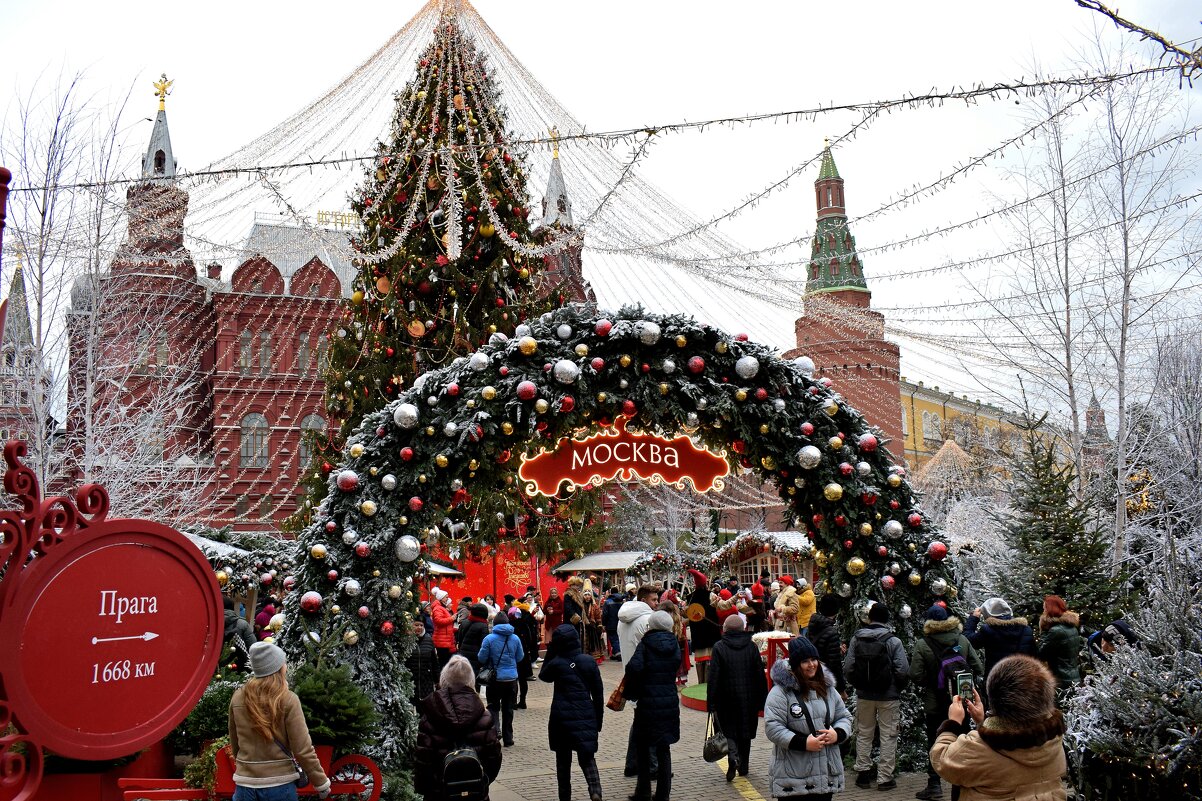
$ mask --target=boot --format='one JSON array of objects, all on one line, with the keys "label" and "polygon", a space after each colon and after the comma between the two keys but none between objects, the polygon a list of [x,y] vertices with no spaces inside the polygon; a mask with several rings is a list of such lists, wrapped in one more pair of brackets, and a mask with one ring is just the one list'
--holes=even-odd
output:
[{"label": "boot", "polygon": [[915,797],[924,801],[939,801],[943,798],[940,781],[936,778],[931,780],[929,777],[927,787],[917,792]]}]

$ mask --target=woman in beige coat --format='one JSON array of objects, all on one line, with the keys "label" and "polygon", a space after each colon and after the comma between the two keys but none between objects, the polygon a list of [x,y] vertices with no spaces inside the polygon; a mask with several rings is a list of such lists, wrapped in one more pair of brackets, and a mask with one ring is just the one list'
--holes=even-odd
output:
[{"label": "woman in beige coat", "polygon": [[[1065,728],[1062,716],[1055,703],[1056,680],[1042,662],[1025,655],[1014,655],[1001,660],[990,673],[987,682],[987,692],[991,702],[990,714],[987,718],[979,695],[974,689],[973,699],[965,704],[959,695],[955,696],[930,753],[931,764],[942,779],[961,788],[960,801],[1004,798],[1019,801],[1066,801],[1067,795],[1062,779],[1067,769],[1062,740]],[[977,730],[969,730],[964,707],[977,724]]]}]

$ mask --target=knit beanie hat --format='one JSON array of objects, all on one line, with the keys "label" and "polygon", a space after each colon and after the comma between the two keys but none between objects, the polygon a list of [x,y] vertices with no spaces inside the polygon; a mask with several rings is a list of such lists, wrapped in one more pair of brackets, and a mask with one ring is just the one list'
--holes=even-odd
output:
[{"label": "knit beanie hat", "polygon": [[788,575],[781,575],[778,581],[782,584],[786,584],[790,586],[794,586],[794,580],[792,576]]},{"label": "knit beanie hat", "polygon": [[1059,595],[1050,595],[1045,597],[1043,606],[1045,615],[1049,617],[1059,617],[1065,614],[1068,610],[1065,602]]},{"label": "knit beanie hat", "polygon": [[885,623],[889,621],[890,615],[888,608],[884,603],[876,602],[869,609],[867,615],[870,622],[875,623]]},{"label": "knit beanie hat", "polygon": [[249,650],[249,659],[252,672],[255,677],[262,678],[275,674],[284,667],[286,660],[283,650],[274,644],[260,641],[252,645]]},{"label": "knit beanie hat", "polygon": [[507,613],[503,611],[500,611],[494,616],[493,623],[494,626],[504,624],[509,624],[510,622]]},{"label": "knit beanie hat", "polygon": [[480,602],[469,607],[469,613],[471,617],[478,618],[483,621],[487,621],[488,611],[487,607]]},{"label": "knit beanie hat", "polygon": [[723,588],[718,594],[722,600],[729,600],[732,596],[731,591],[727,588]]},{"label": "knit beanie hat", "polygon": [[1044,720],[1056,710],[1055,698],[1056,680],[1043,662],[1026,655],[1013,655],[1000,660],[990,672],[987,681],[987,690],[992,716],[1019,723],[1029,724]]},{"label": "knit beanie hat", "polygon": [[745,624],[740,614],[732,614],[723,622],[723,632],[741,632],[745,631]]},{"label": "knit beanie hat", "polygon": [[763,584],[758,581],[751,586],[751,593],[753,598],[758,599],[762,599],[765,591]]},{"label": "knit beanie hat", "polygon": [[789,655],[789,662],[791,669],[795,670],[802,661],[809,659],[818,659],[819,655],[815,646],[806,637],[800,636],[789,641],[788,645]]},{"label": "knit beanie hat", "polygon": [[924,620],[936,621],[940,621],[940,622],[948,620],[949,615],[947,609],[942,606],[936,604],[927,609],[924,615]]},{"label": "knit beanie hat", "polygon": [[653,612],[649,618],[648,625],[648,631],[672,631],[674,628],[674,622],[672,617],[668,612],[660,610]]},{"label": "knit beanie hat", "polygon": [[989,617],[1000,619],[1010,619],[1013,614],[1012,608],[1005,600],[999,597],[995,597],[987,600],[982,604],[982,611]]},{"label": "knit beanie hat", "polygon": [[435,587],[430,591],[435,600],[440,603],[448,596],[447,592],[439,587]]}]

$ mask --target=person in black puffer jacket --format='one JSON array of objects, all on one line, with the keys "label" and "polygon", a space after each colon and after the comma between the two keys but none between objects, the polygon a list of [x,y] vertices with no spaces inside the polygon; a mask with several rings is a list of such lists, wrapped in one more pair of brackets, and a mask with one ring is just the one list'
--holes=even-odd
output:
[{"label": "person in black puffer jacket", "polygon": [[833,593],[829,592],[821,596],[817,604],[817,611],[811,616],[806,636],[818,651],[820,660],[831,672],[835,678],[837,692],[846,700],[846,682],[842,667],[844,654],[836,620],[838,612],[842,605],[841,599]]},{"label": "person in black puffer jacket", "polygon": [[756,737],[759,717],[768,691],[763,663],[758,648],[751,640],[751,633],[746,630],[741,616],[736,614],[727,618],[723,625],[724,636],[714,647],[708,675],[708,711],[713,714],[720,729],[731,744],[726,779],[732,781],[736,772],[743,776],[748,775],[751,740]]},{"label": "person in black puffer jacket", "polygon": [[477,603],[470,606],[468,620],[456,632],[456,645],[459,653],[465,657],[472,665],[474,674],[479,672],[478,653],[485,637],[489,634],[488,613],[487,607],[481,603]]},{"label": "person in black puffer jacket", "polygon": [[664,611],[656,611],[650,616],[647,632],[626,664],[624,696],[637,702],[634,720],[635,739],[638,750],[638,776],[635,793],[630,797],[636,801],[648,801],[651,797],[651,755],[655,751],[658,762],[655,801],[669,801],[672,774],[670,745],[680,740],[680,704],[676,686],[676,675],[681,656],[671,615]]},{"label": "person in black puffer jacket", "polygon": [[[428,801],[446,801],[447,794],[442,783],[443,762],[451,751],[465,745],[475,750],[490,781],[494,781],[501,768],[502,752],[493,720],[474,688],[475,676],[468,661],[460,655],[453,655],[442,670],[439,689],[422,701],[418,707],[421,715],[415,750],[414,790]],[[489,801],[487,794],[478,801]]]},{"label": "person in black puffer jacket", "polygon": [[995,597],[987,600],[966,619],[964,635],[976,650],[984,652],[984,674],[986,679],[996,664],[1006,657],[1015,654],[1036,655],[1036,646],[1032,629],[1025,617],[1015,618],[1009,604],[1003,598]]},{"label": "person in black puffer jacket", "polygon": [[518,666],[519,697],[514,709],[527,709],[526,699],[528,692],[528,680],[534,676],[533,664],[539,655],[540,640],[537,623],[533,617],[528,603],[522,600],[511,604],[508,610],[509,619],[523,645],[524,655]]},{"label": "person in black puffer jacket", "polygon": [[540,681],[555,683],[548,728],[550,748],[555,752],[559,797],[559,801],[571,801],[571,759],[574,751],[586,780],[590,801],[602,801],[602,791],[596,758],[605,702],[603,682],[595,659],[582,653],[576,628],[566,623],[554,630],[539,676]]},{"label": "person in black puffer jacket", "polygon": [[406,665],[410,672],[414,683],[414,694],[411,700],[415,706],[437,689],[438,673],[438,655],[431,636],[425,633],[424,624],[419,619],[413,622],[413,633],[418,639],[414,649],[406,659]]}]

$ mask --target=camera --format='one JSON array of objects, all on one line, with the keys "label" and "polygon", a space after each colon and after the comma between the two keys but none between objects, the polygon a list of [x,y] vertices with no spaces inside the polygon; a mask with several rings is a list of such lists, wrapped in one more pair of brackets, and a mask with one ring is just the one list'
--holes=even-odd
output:
[{"label": "camera", "polygon": [[972,672],[959,672],[955,674],[954,684],[956,692],[964,701],[970,701],[973,699],[974,685],[974,680]]}]

